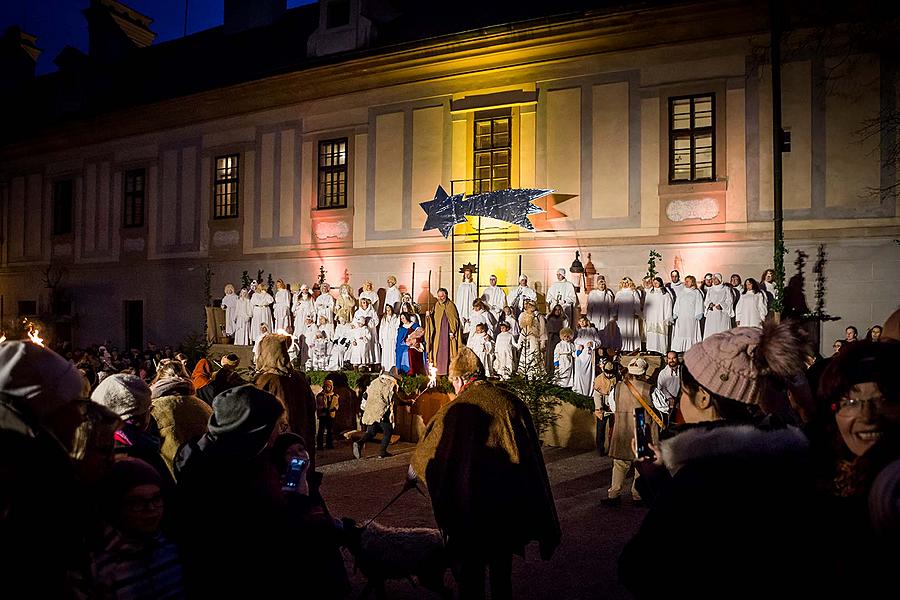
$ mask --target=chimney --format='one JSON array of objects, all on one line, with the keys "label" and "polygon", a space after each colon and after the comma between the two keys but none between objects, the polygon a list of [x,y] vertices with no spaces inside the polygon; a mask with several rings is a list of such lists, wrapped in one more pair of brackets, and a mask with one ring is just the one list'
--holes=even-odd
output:
[{"label": "chimney", "polygon": [[36,62],[42,51],[36,46],[36,36],[24,32],[17,26],[10,26],[0,40],[0,87],[5,91],[16,89],[26,82],[34,78]]},{"label": "chimney", "polygon": [[227,35],[254,28],[271,25],[283,15],[286,9],[286,0],[224,0],[224,31]]},{"label": "chimney", "polygon": [[91,0],[91,4],[83,12],[88,22],[89,44],[89,57],[104,62],[115,62],[124,58],[129,50],[150,46],[157,35],[149,29],[152,19],[115,0]]}]

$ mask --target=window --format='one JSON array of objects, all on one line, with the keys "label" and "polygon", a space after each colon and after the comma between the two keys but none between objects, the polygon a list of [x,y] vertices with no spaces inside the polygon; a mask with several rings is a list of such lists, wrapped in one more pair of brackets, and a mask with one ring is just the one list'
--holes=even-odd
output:
[{"label": "window", "polygon": [[317,205],[318,209],[347,208],[347,138],[328,140],[319,142],[318,183],[318,198]]},{"label": "window", "polygon": [[135,169],[126,171],[124,179],[124,196],[123,219],[123,226],[127,228],[132,227],[142,227],[144,223],[144,205],[146,178],[144,169]]},{"label": "window", "polygon": [[214,187],[214,218],[234,218],[238,216],[239,189],[239,154],[216,157],[216,169]]},{"label": "window", "polygon": [[715,96],[710,94],[696,96],[669,98],[669,125],[670,129],[669,152],[669,183],[711,181],[715,179],[715,117]]},{"label": "window", "polygon": [[327,29],[332,29],[350,24],[350,4],[349,0],[333,0],[327,4],[327,20],[326,25]]},{"label": "window", "polygon": [[60,235],[71,234],[73,229],[73,180],[59,180],[54,183],[53,192],[53,235]]},{"label": "window", "polygon": [[511,117],[506,116],[475,120],[474,169],[474,193],[478,194],[510,188],[511,127]]}]

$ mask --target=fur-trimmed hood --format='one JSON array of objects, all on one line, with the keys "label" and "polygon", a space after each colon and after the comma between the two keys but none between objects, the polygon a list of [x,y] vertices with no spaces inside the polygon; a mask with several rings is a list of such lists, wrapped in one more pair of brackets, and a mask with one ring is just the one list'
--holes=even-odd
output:
[{"label": "fur-trimmed hood", "polygon": [[683,467],[697,461],[732,457],[738,459],[758,458],[764,460],[777,459],[797,460],[803,457],[809,450],[809,441],[800,429],[794,426],[766,429],[744,424],[736,425],[729,424],[723,425],[694,427],[660,443],[661,460],[673,476]]}]

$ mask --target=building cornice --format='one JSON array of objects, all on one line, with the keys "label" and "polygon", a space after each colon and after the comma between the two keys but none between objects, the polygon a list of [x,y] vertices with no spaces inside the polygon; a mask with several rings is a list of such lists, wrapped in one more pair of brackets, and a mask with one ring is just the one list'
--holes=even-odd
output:
[{"label": "building cornice", "polygon": [[295,105],[299,103],[400,85],[438,80],[498,70],[530,67],[595,55],[681,44],[756,35],[765,31],[767,16],[758,3],[730,0],[721,2],[700,2],[660,8],[648,8],[601,14],[591,14],[567,21],[518,24],[494,27],[376,51],[337,63],[326,63],[291,72],[182,97],[97,115],[41,132],[32,138],[0,150],[0,158],[6,159],[55,151]]}]

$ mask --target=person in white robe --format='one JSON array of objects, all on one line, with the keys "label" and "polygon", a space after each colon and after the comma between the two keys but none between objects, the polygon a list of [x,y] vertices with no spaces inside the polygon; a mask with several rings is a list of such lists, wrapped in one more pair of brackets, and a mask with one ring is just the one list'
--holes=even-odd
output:
[{"label": "person in white robe", "polygon": [[252,343],[250,337],[250,329],[252,322],[253,308],[249,298],[249,293],[247,289],[242,289],[235,305],[233,326],[234,330],[234,345],[249,345]]},{"label": "person in white robe", "polygon": [[488,332],[488,327],[482,321],[472,326],[474,327],[467,340],[466,344],[476,355],[483,364],[486,378],[494,376],[494,348],[493,341]]},{"label": "person in white robe", "polygon": [[669,351],[666,355],[666,362],[662,367],[657,377],[657,384],[651,393],[651,400],[655,408],[661,412],[671,417],[681,395],[681,372],[677,353],[673,351]]},{"label": "person in white robe", "polygon": [[731,275],[728,287],[731,294],[733,308],[736,312],[736,307],[741,295],[745,288],[742,279],[739,274],[735,273]]},{"label": "person in white robe", "polygon": [[572,388],[574,384],[574,363],[576,351],[576,347],[573,341],[574,332],[570,328],[566,327],[560,331],[560,340],[554,350],[554,365],[558,383],[561,387]]},{"label": "person in white robe", "polygon": [[225,311],[225,335],[231,337],[235,335],[235,311],[239,298],[235,291],[234,285],[228,282],[224,288],[224,296],[221,301],[221,306]]},{"label": "person in white robe", "polygon": [[525,307],[526,302],[532,302],[536,304],[537,300],[537,295],[535,290],[528,286],[528,277],[522,273],[518,279],[518,286],[511,291],[508,297],[508,304],[512,309],[514,317],[518,320]]},{"label": "person in white robe", "polygon": [[352,340],[351,338],[352,328],[345,320],[339,319],[337,324],[334,329],[334,334],[332,338],[332,349],[328,369],[331,370],[342,370],[348,356]]},{"label": "person in white robe", "polygon": [[329,340],[325,331],[320,330],[316,335],[312,350],[312,365],[314,370],[327,370],[328,364],[331,352],[331,348],[332,342]]},{"label": "person in white robe", "polygon": [[255,342],[262,337],[260,326],[265,324],[269,332],[274,331],[274,324],[272,315],[271,306],[274,302],[273,298],[266,290],[264,284],[257,284],[256,290],[250,300],[253,307],[253,316],[250,330],[251,332],[251,341]]},{"label": "person in white robe", "polygon": [[377,291],[375,291],[373,283],[369,279],[363,282],[363,290],[359,295],[360,302],[364,298],[368,299],[372,309],[378,314],[379,299]]},{"label": "person in white robe", "polygon": [[775,279],[775,273],[773,269],[766,269],[761,276],[759,283],[760,290],[768,295],[770,295],[769,302],[776,297],[777,289]]},{"label": "person in white robe", "polygon": [[610,320],[615,303],[615,293],[607,287],[607,283],[604,275],[597,275],[596,287],[588,293],[587,304],[587,316],[591,323],[597,328],[598,332],[604,331]]},{"label": "person in white robe", "polygon": [[761,292],[758,283],[752,278],[748,278],[744,283],[744,291],[740,296],[737,303],[735,311],[735,319],[738,327],[760,327],[765,319],[768,311],[765,294]]},{"label": "person in white robe", "polygon": [[284,281],[279,278],[276,282],[275,287],[274,306],[273,304],[274,314],[274,326],[276,330],[281,329],[286,330],[291,324],[290,312],[291,310],[291,299],[290,294]]},{"label": "person in white robe", "polygon": [[302,324],[306,322],[306,316],[310,315],[315,317],[316,313],[316,309],[314,301],[307,285],[303,284],[298,292],[294,296],[294,301],[292,310],[295,324]]},{"label": "person in white robe", "polygon": [[[574,341],[575,350],[573,388],[575,392],[588,397],[592,397],[592,388],[595,377],[597,338],[593,335],[594,327],[585,327],[578,330],[578,336]],[[586,321],[586,317],[581,318]]]},{"label": "person in white robe", "polygon": [[519,324],[521,329],[519,338],[520,352],[518,367],[520,373],[531,375],[538,369],[546,369],[544,362],[544,351],[547,342],[546,323],[544,318],[536,308],[533,301],[527,301],[519,317]]},{"label": "person in white robe", "polygon": [[334,316],[335,300],[331,292],[330,285],[326,282],[322,282],[320,289],[320,294],[316,297],[314,301],[317,317],[324,315],[330,322],[334,322]]},{"label": "person in white robe", "polygon": [[566,273],[565,269],[559,268],[556,274],[557,280],[550,285],[546,295],[548,314],[556,304],[561,306],[569,324],[575,324],[575,308],[578,302],[574,285],[566,279]]},{"label": "person in white robe", "polygon": [[615,297],[615,303],[612,314],[618,328],[621,339],[621,350],[628,352],[640,350],[640,340],[639,319],[641,318],[640,299],[635,289],[635,285],[632,279],[625,276],[620,282],[618,291]]},{"label": "person in white robe", "polygon": [[476,299],[473,303],[472,310],[470,314],[470,321],[472,329],[478,324],[482,322],[486,326],[488,333],[492,333],[495,329],[496,323],[494,316],[488,309],[481,299]]},{"label": "person in white robe", "polygon": [[669,329],[672,323],[673,303],[671,296],[665,289],[661,278],[655,277],[652,281],[652,287],[645,297],[644,304],[644,327],[646,338],[646,349],[650,352],[665,353],[668,349]]},{"label": "person in white robe", "polygon": [[387,287],[385,291],[385,306],[391,305],[394,310],[395,315],[399,316],[399,304],[401,300],[401,293],[397,286],[397,278],[393,275],[389,275],[387,278]]},{"label": "person in white robe", "polygon": [[471,316],[473,303],[477,296],[477,289],[472,277],[472,271],[467,268],[462,269],[463,279],[458,288],[456,296],[453,299],[453,303],[457,306],[462,325],[464,335],[472,331]]},{"label": "person in white robe", "polygon": [[666,288],[672,296],[673,304],[677,299],[678,294],[684,289],[685,285],[681,280],[680,272],[677,270],[672,270],[670,273],[670,282],[666,284]]},{"label": "person in white robe", "polygon": [[402,294],[399,308],[397,312],[398,316],[404,313],[408,313],[411,317],[413,323],[419,324],[418,310],[419,308],[418,304],[413,301],[410,293],[407,292]]},{"label": "person in white robe", "polygon": [[547,316],[545,320],[544,327],[546,336],[545,353],[545,367],[548,372],[553,372],[553,365],[555,361],[555,348],[561,338],[560,334],[563,329],[569,327],[569,323],[561,305],[556,305]]},{"label": "person in white robe", "polygon": [[671,349],[677,352],[684,352],[701,340],[700,325],[704,310],[702,295],[696,286],[696,279],[690,275],[685,277],[684,287],[677,295],[673,309],[674,324]]},{"label": "person in white robe", "polygon": [[380,322],[378,335],[380,350],[380,361],[383,369],[386,373],[392,368],[396,366],[396,345],[398,332],[400,324],[399,316],[394,314],[394,304],[385,303],[384,312]]},{"label": "person in white robe", "polygon": [[508,379],[516,370],[519,345],[512,334],[510,328],[511,321],[500,321],[499,330],[495,342],[495,363],[497,375],[502,379]]},{"label": "person in white robe", "polygon": [[712,278],[712,284],[708,289],[704,303],[705,311],[705,320],[704,339],[721,332],[726,331],[731,328],[732,318],[734,314],[731,294],[729,288],[723,284],[721,273],[715,273]]},{"label": "person in white robe", "polygon": [[350,334],[351,341],[350,354],[350,363],[355,367],[366,364],[369,353],[369,346],[372,342],[370,330],[365,324],[363,319],[357,319],[352,322]]},{"label": "person in white robe", "polygon": [[364,364],[375,364],[380,362],[381,358],[380,353],[381,347],[378,343],[378,318],[374,308],[371,305],[368,298],[361,298],[359,307],[354,314],[354,320],[362,320],[363,324],[369,329],[370,334],[364,357]]},{"label": "person in white robe", "polygon": [[505,306],[495,329],[499,332],[500,326],[505,322],[509,328],[509,332],[516,341],[518,341],[520,330],[520,328],[517,320],[513,314],[513,309],[509,306]]},{"label": "person in white robe", "polygon": [[503,313],[503,309],[507,306],[507,296],[503,289],[497,285],[497,275],[491,274],[489,280],[489,285],[483,289],[480,298],[488,310],[494,317],[494,322],[498,321]]},{"label": "person in white robe", "polygon": [[327,338],[330,340],[334,339],[335,326],[330,322],[323,316],[318,318],[317,327],[319,331],[325,332]]}]

